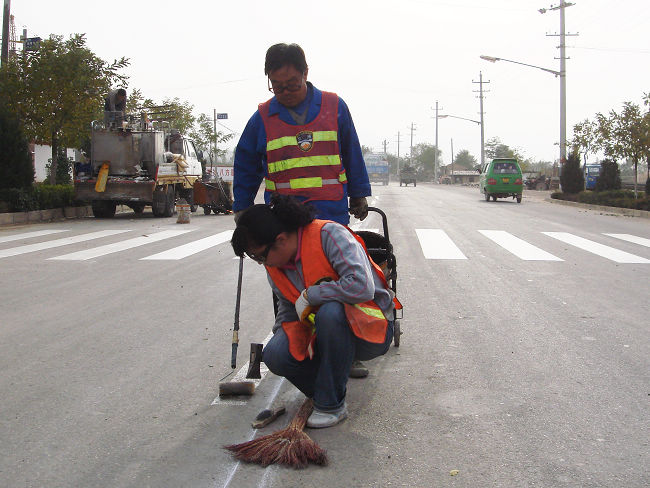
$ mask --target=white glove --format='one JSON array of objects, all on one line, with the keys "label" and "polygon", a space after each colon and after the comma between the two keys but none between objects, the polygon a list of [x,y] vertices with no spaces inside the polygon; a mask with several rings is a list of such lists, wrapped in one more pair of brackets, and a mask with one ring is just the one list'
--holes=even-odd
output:
[{"label": "white glove", "polygon": [[307,291],[308,290],[304,289],[299,296],[295,303],[295,308],[300,321],[306,324],[309,324],[308,316],[311,314],[313,309],[308,300]]}]

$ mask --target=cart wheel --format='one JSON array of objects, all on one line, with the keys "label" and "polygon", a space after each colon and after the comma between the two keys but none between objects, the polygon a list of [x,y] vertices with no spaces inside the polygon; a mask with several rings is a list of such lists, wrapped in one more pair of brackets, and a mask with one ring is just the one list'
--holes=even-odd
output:
[{"label": "cart wheel", "polygon": [[400,337],[402,333],[401,330],[400,321],[395,319],[394,324],[394,345],[395,347],[399,347],[400,343]]},{"label": "cart wheel", "polygon": [[203,206],[203,210],[205,215],[209,215],[211,211],[210,207],[205,206],[204,208]]}]

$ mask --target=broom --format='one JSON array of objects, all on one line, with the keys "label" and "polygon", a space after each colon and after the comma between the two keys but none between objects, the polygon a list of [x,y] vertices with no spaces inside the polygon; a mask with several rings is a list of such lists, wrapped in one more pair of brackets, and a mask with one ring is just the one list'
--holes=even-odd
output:
[{"label": "broom", "polygon": [[265,467],[271,464],[282,464],[296,468],[305,468],[310,462],[320,465],[327,465],[328,461],[326,452],[317,445],[303,430],[307,420],[313,409],[313,403],[312,399],[306,399],[294,417],[286,428],[277,432],[240,444],[225,446],[225,449],[232,451],[237,459],[251,463],[258,463]]}]

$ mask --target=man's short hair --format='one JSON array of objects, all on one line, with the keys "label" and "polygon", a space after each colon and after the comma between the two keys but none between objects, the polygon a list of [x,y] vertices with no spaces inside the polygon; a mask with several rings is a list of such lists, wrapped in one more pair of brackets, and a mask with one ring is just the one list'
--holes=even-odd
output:
[{"label": "man's short hair", "polygon": [[269,75],[271,72],[288,65],[292,66],[302,73],[304,73],[307,69],[307,64],[304,51],[299,45],[294,43],[290,44],[280,43],[272,46],[267,50],[265,62],[265,75]]},{"label": "man's short hair", "polygon": [[126,90],[121,88],[117,90],[117,95],[124,96],[126,96]]}]

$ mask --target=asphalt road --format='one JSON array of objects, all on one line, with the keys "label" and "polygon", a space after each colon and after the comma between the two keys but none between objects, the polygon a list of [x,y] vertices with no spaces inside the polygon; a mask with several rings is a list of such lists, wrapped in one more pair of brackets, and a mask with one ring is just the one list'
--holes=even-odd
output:
[{"label": "asphalt road", "polygon": [[[334,428],[307,433],[329,452],[330,465],[297,471],[276,467],[265,468],[237,463],[221,446],[252,439],[251,421],[261,409],[284,403],[289,413],[262,431],[267,434],[285,426],[303,399],[294,387],[271,374],[265,375],[253,397],[239,404],[215,401],[219,380],[230,372],[230,348],[238,264],[227,242],[234,225],[231,216],[194,214],[190,224],[127,213],[110,220],[87,219],[0,229],[0,487],[440,487],[647,487],[650,483],[650,334],[649,329],[650,221],[549,204],[536,192],[525,193],[523,204],[510,199],[486,203],[476,188],[426,185],[407,187],[373,185],[373,204],[386,212],[398,262],[398,294],[404,306],[402,345],[370,363],[370,377],[348,383],[349,419]],[[271,295],[262,268],[247,259],[243,282],[239,368],[248,360],[248,343],[265,340],[272,324]],[[380,228],[378,217],[370,216],[360,228]]]}]

